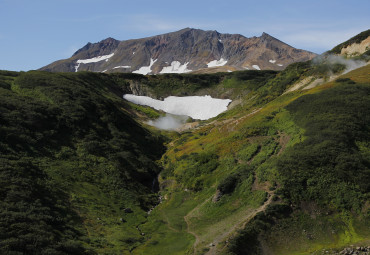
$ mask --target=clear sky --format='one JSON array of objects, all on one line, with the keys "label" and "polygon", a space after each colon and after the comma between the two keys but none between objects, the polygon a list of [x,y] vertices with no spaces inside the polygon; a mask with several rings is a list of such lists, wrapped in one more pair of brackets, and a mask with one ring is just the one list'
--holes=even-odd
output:
[{"label": "clear sky", "polygon": [[88,42],[97,42],[109,37],[121,40],[140,38],[175,31],[187,27],[197,28],[207,30],[216,30],[222,33],[238,33],[248,37],[259,36],[265,32],[295,47],[319,53],[323,52],[359,33],[370,28],[370,0],[354,0],[350,1],[336,0],[254,0],[189,0],[183,1],[167,0],[18,0],[0,0],[0,70],[26,70],[37,69],[56,60],[67,58]]}]

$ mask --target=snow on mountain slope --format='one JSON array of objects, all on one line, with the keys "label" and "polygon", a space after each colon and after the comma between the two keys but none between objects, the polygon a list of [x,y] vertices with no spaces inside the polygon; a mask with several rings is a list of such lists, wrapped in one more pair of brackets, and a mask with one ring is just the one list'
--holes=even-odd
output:
[{"label": "snow on mountain slope", "polygon": [[162,73],[182,73],[191,72],[192,70],[187,69],[187,64],[188,66],[189,62],[187,62],[183,65],[178,61],[173,61],[170,66],[166,67],[162,67],[164,68],[159,72]]},{"label": "snow on mountain slope", "polygon": [[80,59],[76,61],[77,65],[75,67],[75,72],[77,72],[79,67],[80,67],[80,64],[97,63],[95,62],[105,61],[103,60],[107,61],[115,54],[113,53],[111,54],[102,56],[98,56],[93,58],[87,59]]},{"label": "snow on mountain slope", "polygon": [[[294,62],[306,61],[311,59],[317,55],[307,51],[296,49],[265,33],[258,37],[245,37],[239,34],[222,34],[215,31],[206,31],[198,29],[186,28],[178,31],[160,35],[139,39],[120,41],[112,38],[108,38],[97,43],[89,43],[76,52],[71,58],[57,61],[42,68],[43,71],[62,72],[89,71],[98,72],[106,71],[107,72],[131,72],[143,74],[176,73],[203,70],[217,67],[228,66],[236,70],[244,70],[246,66],[252,70],[252,65],[258,65],[261,70],[280,70],[284,68],[276,63],[286,66]],[[114,68],[118,66],[131,66],[131,68]],[[110,57],[108,62],[103,61],[105,56]]]},{"label": "snow on mountain slope", "polygon": [[214,60],[210,62],[207,64],[208,68],[213,67],[217,67],[224,66],[227,62],[227,60],[225,60],[222,58],[219,60]]},{"label": "snow on mountain slope", "polygon": [[124,68],[127,69],[127,68],[131,68],[131,66],[117,66],[112,69]]},{"label": "snow on mountain slope", "polygon": [[253,68],[257,70],[261,70],[259,66],[257,65],[252,65]]},{"label": "snow on mountain slope", "polygon": [[148,66],[143,66],[138,69],[138,70],[132,72],[135,73],[141,74],[145,75],[151,73],[152,71],[151,69],[154,64],[157,60],[158,59],[154,60],[151,57],[150,61],[150,65]]}]

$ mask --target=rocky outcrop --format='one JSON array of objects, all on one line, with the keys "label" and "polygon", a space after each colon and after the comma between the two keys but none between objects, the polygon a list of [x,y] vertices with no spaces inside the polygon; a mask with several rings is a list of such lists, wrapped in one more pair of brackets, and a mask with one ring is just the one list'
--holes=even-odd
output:
[{"label": "rocky outcrop", "polygon": [[258,37],[248,38],[238,34],[222,34],[215,31],[205,31],[197,29],[187,28],[179,31],[141,39],[121,41],[109,38],[97,43],[89,43],[75,53],[68,59],[57,61],[40,69],[47,71],[67,71],[71,72],[80,71],[109,72],[134,72],[143,74],[174,73],[179,73],[203,70],[205,72],[211,72],[219,70],[230,71],[251,69],[255,70],[264,69],[281,70],[293,62],[304,61],[314,58],[315,54],[307,51],[296,49],[265,33]]},{"label": "rocky outcrop", "polygon": [[360,55],[369,50],[370,50],[370,36],[364,40],[358,43],[354,43],[345,47],[342,48],[341,51],[340,55],[343,55],[348,57],[352,57]]},{"label": "rocky outcrop", "polygon": [[347,255],[370,255],[370,246],[366,247],[361,247],[357,246],[359,247],[354,247],[346,248],[341,251],[338,253],[336,254]]},{"label": "rocky outcrop", "polygon": [[132,94],[139,96],[148,96],[153,98],[157,98],[153,92],[152,94],[152,92],[149,88],[138,81],[132,80],[130,80],[129,91],[129,92],[127,93]]}]

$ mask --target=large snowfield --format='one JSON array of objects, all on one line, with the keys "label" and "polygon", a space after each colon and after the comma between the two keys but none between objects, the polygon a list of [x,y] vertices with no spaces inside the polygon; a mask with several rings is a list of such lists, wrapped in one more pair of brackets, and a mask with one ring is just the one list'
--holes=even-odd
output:
[{"label": "large snowfield", "polygon": [[185,115],[189,116],[194,119],[204,120],[215,117],[219,114],[227,110],[227,107],[232,100],[228,99],[217,99],[210,96],[194,96],[182,97],[170,96],[164,99],[164,101],[153,99],[149,97],[145,96],[138,96],[130,94],[126,94],[122,97],[126,100],[136,104],[149,106],[154,108],[158,110],[162,110],[168,113],[179,115]]}]

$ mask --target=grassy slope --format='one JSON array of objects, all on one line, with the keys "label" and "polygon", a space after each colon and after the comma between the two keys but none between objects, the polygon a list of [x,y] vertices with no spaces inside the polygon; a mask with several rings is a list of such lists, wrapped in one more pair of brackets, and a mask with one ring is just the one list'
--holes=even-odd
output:
[{"label": "grassy slope", "polygon": [[[328,107],[328,114],[345,115],[332,125],[342,125],[352,113],[345,110],[349,108],[358,113],[358,108],[365,109],[356,118],[366,127],[366,109],[368,109],[366,86],[370,79],[368,66],[345,75],[344,78],[348,78],[361,85],[343,84],[349,81],[332,82],[310,90],[290,93],[277,97],[288,85],[293,83],[303,73],[312,72],[308,65],[306,72],[300,68],[292,68],[270,80],[262,86],[254,88],[243,98],[244,103],[190,133],[186,133],[169,144],[167,152],[163,157],[164,170],[161,174],[162,192],[165,201],[156,208],[150,216],[148,222],[141,227],[148,232],[146,246],[136,248],[133,253],[143,253],[160,254],[166,251],[181,253],[206,253],[209,249],[208,244],[230,229],[243,217],[250,214],[256,208],[260,208],[266,199],[268,191],[276,195],[266,217],[259,213],[256,223],[247,224],[246,230],[236,237],[229,247],[230,251],[243,255],[248,249],[253,253],[252,245],[256,248],[255,253],[261,252],[261,246],[277,254],[298,253],[305,253],[326,247],[336,247],[367,239],[370,233],[368,229],[361,227],[367,220],[366,211],[360,212],[367,198],[366,179],[368,175],[366,165],[367,138],[362,136],[358,138],[364,151],[362,158],[365,168],[361,166],[350,170],[354,173],[360,168],[364,176],[350,183],[338,182],[336,176],[324,179],[333,184],[333,192],[324,197],[327,187],[314,184],[322,175],[310,177],[312,188],[304,188],[300,190],[302,197],[294,189],[299,188],[299,183],[289,186],[291,178],[285,169],[288,163],[285,159],[291,157],[298,159],[294,154],[297,146],[304,148],[310,157],[315,158],[314,149],[308,148],[313,131],[309,135],[306,127],[298,120],[304,116],[317,115],[321,122],[329,118],[319,110]],[[307,110],[293,112],[294,106],[306,98],[310,94],[314,94],[323,99],[323,105],[313,106],[307,105]],[[341,108],[327,106],[325,102],[331,97],[333,106],[341,103],[347,94],[354,94],[353,102],[358,101],[353,105],[343,104]],[[340,200],[341,195],[335,193],[335,189],[341,187],[350,197],[350,204]],[[211,201],[217,189],[223,190],[224,194],[217,203]],[[246,249],[242,244],[248,236],[252,241]],[[269,94],[265,91],[277,84],[281,84],[282,88],[277,87]],[[355,155],[354,147],[347,151],[348,155]],[[225,244],[221,242],[217,247],[220,251]],[[354,132],[350,126],[344,133]],[[292,214],[288,205],[294,203]],[[329,159],[322,159],[327,164],[331,164]],[[324,150],[337,147],[329,145]],[[353,185],[363,185],[360,190]],[[270,221],[273,214],[277,221]],[[322,213],[312,213],[315,209]],[[357,217],[365,212],[365,217]],[[337,112],[330,113],[335,108]],[[297,193],[297,198],[291,195]],[[256,239],[260,235],[260,242]]]},{"label": "grassy slope", "polygon": [[[369,226],[369,212],[368,208],[369,190],[369,165],[367,153],[368,149],[368,122],[367,118],[369,107],[369,65],[343,76],[361,84],[341,82],[332,82],[307,92],[312,95],[302,96],[287,107],[296,123],[305,129],[304,140],[287,149],[278,161],[277,168],[280,178],[281,188],[279,192],[294,208],[293,213],[276,211],[271,213],[261,214],[231,243],[231,250],[236,254],[256,254],[269,252],[273,254],[306,254],[326,248],[339,247],[359,242],[369,243],[370,230],[365,226]],[[245,252],[248,246],[249,253]]]},{"label": "grassy slope", "polygon": [[[127,252],[146,241],[138,225],[147,221],[147,210],[157,202],[157,196],[151,192],[152,182],[159,169],[153,162],[162,152],[161,141],[135,123],[126,113],[134,111],[117,96],[125,92],[130,82],[137,81],[157,89],[159,94],[164,96],[169,93],[180,93],[184,90],[198,91],[210,87],[219,85],[220,80],[234,75],[219,74],[211,76],[187,75],[148,77],[131,74],[58,73],[33,72],[23,73],[3,71],[0,73],[2,136],[1,144],[2,156],[2,215],[11,219],[1,222],[2,233],[11,233],[1,237],[3,251],[26,251],[31,253],[37,250],[42,251],[50,249],[54,252],[80,253],[83,249],[91,253],[108,254]],[[43,218],[30,221],[35,216],[33,211],[25,215],[17,213],[21,206],[28,208],[36,207],[47,208],[44,218],[49,218],[42,235],[31,227],[40,225]],[[264,80],[277,72],[251,72],[251,79]],[[143,107],[134,107],[136,111],[143,113],[149,117],[156,117],[158,113]],[[21,184],[25,182],[33,183],[37,178],[38,186],[33,187]],[[122,209],[130,207],[135,213],[125,213]],[[187,233],[188,244],[192,243],[192,236]],[[21,193],[21,197],[13,196],[13,191]],[[166,86],[159,86],[160,81],[167,81]],[[238,91],[249,84],[238,85]],[[164,88],[169,84],[173,84],[168,90]],[[35,191],[27,194],[27,188]],[[17,203],[15,207],[10,206],[13,202]],[[175,219],[176,211],[170,219]],[[181,233],[177,238],[183,240]],[[20,230],[17,224],[23,224]],[[22,204],[29,200],[28,204]]]},{"label": "grassy slope", "polygon": [[[12,177],[17,188],[21,186],[9,169],[35,169],[25,180],[33,179],[36,173],[43,173],[39,179],[40,187],[47,187],[46,192],[35,186],[35,194],[22,192],[29,197],[42,197],[41,194],[50,193],[50,198],[43,202],[55,212],[67,216],[58,224],[65,227],[54,234],[53,250],[69,249],[78,253],[83,249],[100,253],[166,254],[203,253],[214,250],[244,254],[242,249],[257,253],[268,250],[276,254],[305,253],[324,247],[339,246],[369,238],[369,230],[365,228],[368,210],[363,205],[368,198],[366,185],[361,184],[364,178],[347,183],[338,181],[335,176],[328,179],[332,192],[325,194],[327,186],[319,184],[316,168],[308,178],[303,168],[295,177],[296,151],[306,151],[314,162],[320,154],[311,153],[317,149],[308,147],[317,130],[308,132],[311,124],[305,122],[307,116],[320,116],[312,122],[318,124],[329,116],[344,115],[333,123],[341,127],[347,127],[343,123],[362,123],[361,131],[366,124],[367,95],[365,89],[370,79],[368,66],[347,74],[341,82],[332,82],[307,91],[298,91],[280,96],[287,88],[303,76],[322,75],[331,70],[323,65],[313,67],[307,62],[290,65],[284,72],[255,71],[235,72],[230,74],[146,76],[127,74],[49,74],[38,72],[22,73],[2,72],[0,78],[1,94],[9,109],[22,109],[18,115],[4,115],[9,121],[4,123],[17,135],[20,129],[26,135],[3,141],[4,159],[23,165],[5,169],[4,181]],[[148,215],[145,211],[155,204],[156,198],[151,192],[151,181],[159,169],[152,163],[161,151],[158,141],[129,118],[126,113],[130,108],[114,95],[122,93],[131,81],[138,81],[159,96],[212,93],[239,99],[242,103],[213,120],[202,122],[198,129],[179,135],[170,133],[166,152],[162,158],[163,170],[160,175],[162,202]],[[346,151],[348,158],[355,154],[360,161],[353,169],[365,170],[368,144],[363,136],[359,136],[357,145]],[[325,103],[328,97],[339,106],[349,92],[359,103],[331,108]],[[336,186],[350,196],[345,202],[335,192]],[[140,107],[136,109],[150,117],[157,116],[155,112]],[[353,121],[346,109],[352,106],[357,115]],[[317,105],[304,104],[311,93]],[[218,189],[222,194],[217,202],[212,201]],[[133,208],[134,213],[123,213],[125,207]],[[339,134],[352,134],[351,127]],[[302,181],[311,184],[299,190]],[[337,162],[336,165],[347,167],[345,162]],[[227,245],[224,241],[228,236],[232,237]],[[24,122],[24,116],[31,116],[29,121]],[[27,161],[17,163],[20,156]],[[13,226],[5,222],[0,227]],[[320,109],[328,109],[327,116]],[[324,151],[331,149],[325,144]],[[46,230],[47,236],[54,231]],[[323,158],[324,164],[331,161]],[[44,126],[45,130],[35,131]],[[353,85],[351,80],[361,85]],[[266,208],[266,213],[258,213]],[[211,242],[216,247],[208,247]],[[345,86],[354,89],[348,91]]]},{"label": "grassy slope", "polygon": [[[1,205],[0,209],[1,253],[7,254],[11,251],[30,254],[79,254],[83,252],[104,254],[127,253],[141,241],[142,237],[136,226],[141,221],[145,220],[147,210],[158,201],[152,190],[152,182],[159,170],[154,161],[160,156],[163,149],[160,139],[155,137],[128,116],[124,102],[112,92],[121,91],[120,84],[107,75],[85,73],[73,74],[55,74],[39,72],[17,73],[1,72],[0,104],[1,110],[1,144]],[[133,213],[125,213],[124,208],[132,208]]]}]

